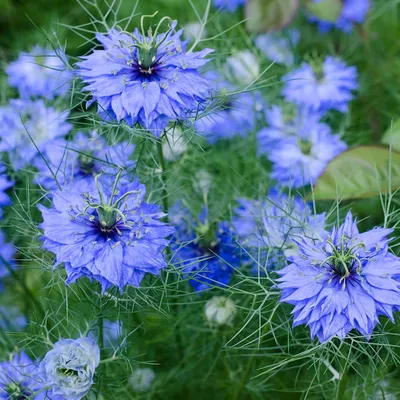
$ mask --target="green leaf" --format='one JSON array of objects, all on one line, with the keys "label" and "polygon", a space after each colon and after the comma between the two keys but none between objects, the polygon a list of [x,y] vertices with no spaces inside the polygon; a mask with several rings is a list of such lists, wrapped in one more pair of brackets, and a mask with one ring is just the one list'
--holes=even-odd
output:
[{"label": "green leaf", "polygon": [[386,193],[390,187],[392,191],[400,188],[400,153],[383,146],[360,146],[351,149],[341,154],[331,161],[316,183],[314,190],[314,195],[316,200],[328,200],[360,198],[365,198],[377,196],[381,192]]},{"label": "green leaf", "polygon": [[393,149],[400,151],[400,119],[394,121],[390,127],[385,133],[382,138],[381,142],[390,146],[391,145]]},{"label": "green leaf", "polygon": [[324,21],[331,22],[335,22],[339,17],[341,13],[343,6],[343,2],[340,0],[322,0],[317,3],[312,0],[306,0],[305,7],[311,14]]},{"label": "green leaf", "polygon": [[246,23],[246,28],[251,32],[267,32],[273,30],[278,30],[289,24],[296,15],[299,7],[299,0],[248,0],[245,7]]}]

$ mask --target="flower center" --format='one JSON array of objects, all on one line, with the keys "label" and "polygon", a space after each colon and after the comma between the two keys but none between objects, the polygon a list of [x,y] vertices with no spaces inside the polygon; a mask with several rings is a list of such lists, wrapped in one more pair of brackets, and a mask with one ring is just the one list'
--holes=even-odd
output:
[{"label": "flower center", "polygon": [[214,255],[218,246],[218,241],[216,238],[216,224],[209,224],[207,221],[205,224],[201,224],[197,227],[196,232],[199,236],[197,240],[199,246],[206,254]]},{"label": "flower center", "polygon": [[310,155],[312,148],[312,142],[311,142],[308,140],[303,139],[299,139],[298,142],[298,144],[302,153],[305,155]]},{"label": "flower center", "polygon": [[81,172],[85,175],[92,175],[94,168],[94,162],[93,158],[89,155],[83,154],[79,154],[78,161]]},{"label": "flower center", "polygon": [[10,400],[24,400],[28,399],[32,395],[30,391],[22,388],[20,384],[18,383],[12,382],[6,386],[6,391],[9,396]]},{"label": "flower center", "polygon": [[77,377],[79,375],[78,371],[72,369],[64,368],[58,368],[57,372],[61,374],[64,377]]},{"label": "flower center", "polygon": [[113,207],[101,206],[97,208],[97,212],[100,224],[100,228],[102,232],[107,233],[108,233],[112,232],[121,218],[118,213],[118,211]]}]

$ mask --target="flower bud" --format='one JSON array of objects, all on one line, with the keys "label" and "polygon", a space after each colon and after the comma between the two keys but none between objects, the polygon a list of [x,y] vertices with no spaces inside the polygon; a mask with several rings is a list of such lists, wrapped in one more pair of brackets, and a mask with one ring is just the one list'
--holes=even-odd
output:
[{"label": "flower bud", "polygon": [[205,306],[205,314],[207,319],[210,323],[218,326],[227,325],[231,325],[237,311],[235,304],[232,300],[223,296],[215,296],[207,302]]},{"label": "flower bud", "polygon": [[237,82],[241,86],[249,84],[256,80],[260,73],[260,66],[258,58],[251,51],[247,50],[243,50],[238,52],[233,56],[229,57],[226,62],[226,67],[228,75],[232,80]]},{"label": "flower bud", "polygon": [[176,126],[172,131],[167,133],[162,148],[164,158],[169,161],[176,161],[187,149],[187,144],[184,139],[182,129]]}]

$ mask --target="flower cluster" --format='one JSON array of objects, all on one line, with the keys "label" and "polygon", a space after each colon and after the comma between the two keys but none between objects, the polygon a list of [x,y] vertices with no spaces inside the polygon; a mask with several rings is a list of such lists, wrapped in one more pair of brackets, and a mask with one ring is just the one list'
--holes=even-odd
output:
[{"label": "flower cluster", "polygon": [[94,51],[77,64],[78,68],[77,73],[82,79],[86,85],[85,90],[91,93],[92,99],[87,105],[97,102],[100,116],[107,120],[125,121],[128,125],[132,126],[137,123],[142,127],[150,131],[159,137],[170,121],[186,119],[191,111],[196,111],[205,100],[208,93],[208,82],[197,70],[208,62],[205,57],[213,50],[207,49],[197,52],[186,51],[186,42],[182,42],[180,38],[182,31],[175,32],[176,22],[173,22],[166,33],[158,34],[161,20],[154,33],[150,30],[147,36],[144,31],[140,33],[136,29],[133,33],[111,30],[107,35],[97,34],[97,39],[101,42],[103,49]]},{"label": "flower cluster", "polygon": [[299,247],[299,254],[292,257],[292,263],[278,272],[281,276],[278,280],[278,287],[282,290],[281,301],[294,305],[294,326],[305,324],[309,326],[312,338],[317,337],[321,343],[337,335],[342,340],[353,328],[369,339],[375,326],[379,323],[378,316],[385,316],[393,321],[393,312],[400,308],[400,259],[388,251],[388,236],[393,230],[378,228],[360,234],[350,212],[349,212],[343,225],[333,229],[327,237],[321,239],[302,237],[296,240]]}]

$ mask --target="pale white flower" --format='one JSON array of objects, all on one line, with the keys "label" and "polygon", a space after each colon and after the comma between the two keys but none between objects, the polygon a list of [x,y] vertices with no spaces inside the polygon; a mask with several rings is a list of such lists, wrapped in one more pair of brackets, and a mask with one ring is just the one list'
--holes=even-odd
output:
[{"label": "pale white flower", "polygon": [[202,31],[202,25],[199,21],[195,21],[189,23],[184,26],[183,34],[185,39],[188,40],[205,39],[207,36],[207,31],[205,27]]},{"label": "pale white flower", "polygon": [[137,368],[131,376],[129,380],[131,386],[134,391],[139,392],[145,392],[149,391],[156,377],[155,372],[150,368]]},{"label": "pale white flower", "polygon": [[169,161],[176,161],[187,149],[187,144],[183,135],[182,128],[176,127],[172,130],[167,132],[162,148],[164,158]]},{"label": "pale white flower", "polygon": [[256,55],[249,50],[243,50],[238,52],[234,55],[227,58],[226,65],[226,71],[231,79],[235,81],[241,85],[246,85],[252,83],[260,74],[260,66],[259,61]]},{"label": "pale white flower", "polygon": [[194,188],[199,192],[205,196],[208,194],[212,184],[212,177],[210,173],[205,170],[201,169],[196,173],[194,181]]},{"label": "pale white flower", "polygon": [[231,325],[237,311],[235,304],[232,300],[226,297],[222,296],[215,296],[205,304],[205,314],[208,321],[212,324],[220,326],[225,325]]}]

